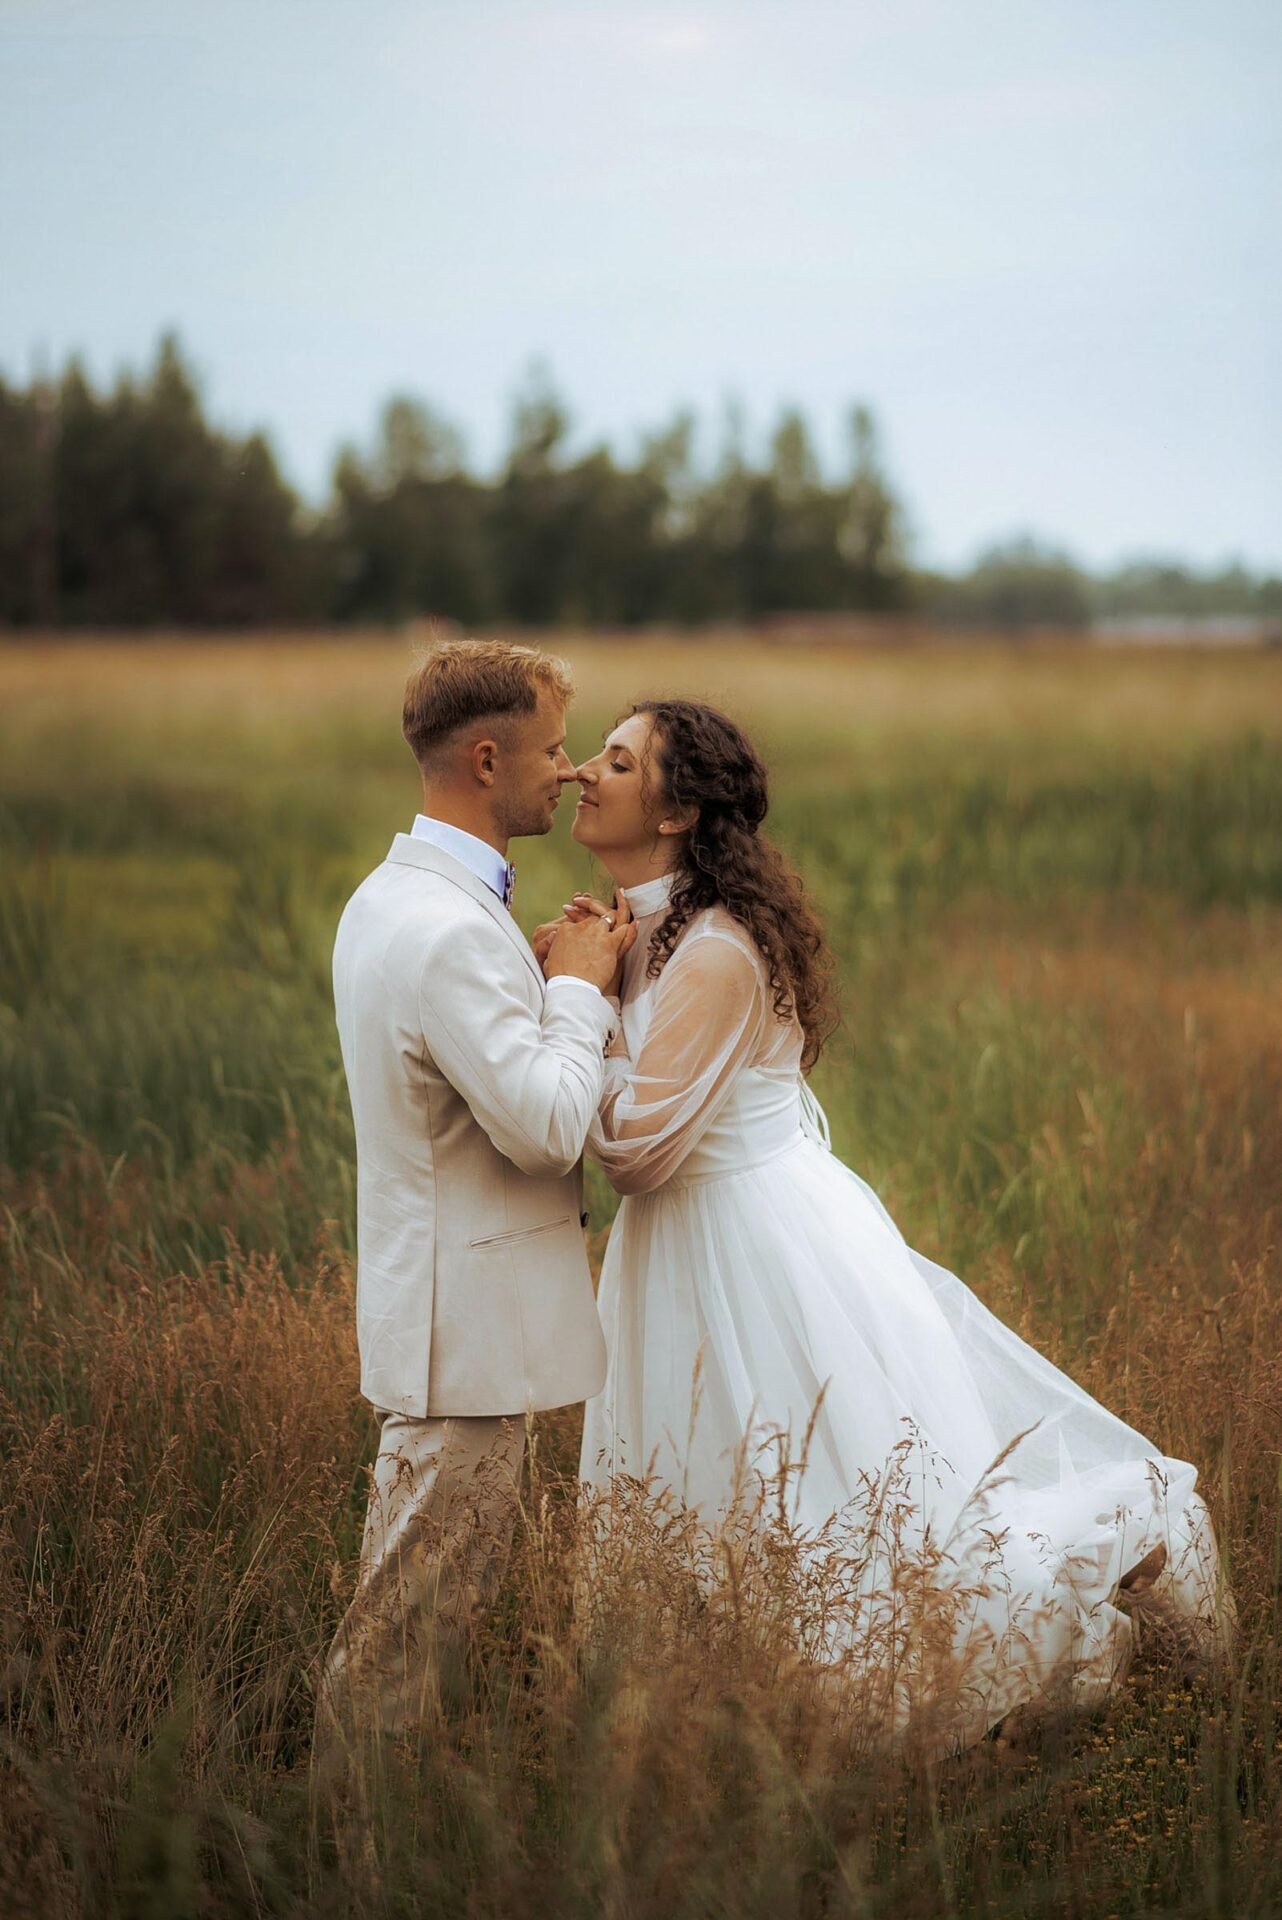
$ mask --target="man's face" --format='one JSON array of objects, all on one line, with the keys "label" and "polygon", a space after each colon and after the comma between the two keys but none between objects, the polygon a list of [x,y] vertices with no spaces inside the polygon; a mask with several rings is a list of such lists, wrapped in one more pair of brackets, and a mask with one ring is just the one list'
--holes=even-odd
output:
[{"label": "man's face", "polygon": [[565,751],[565,709],[548,694],[542,693],[535,713],[518,719],[513,724],[497,758],[494,808],[496,825],[507,838],[544,834],[550,830],[563,785],[576,780],[576,771]]}]

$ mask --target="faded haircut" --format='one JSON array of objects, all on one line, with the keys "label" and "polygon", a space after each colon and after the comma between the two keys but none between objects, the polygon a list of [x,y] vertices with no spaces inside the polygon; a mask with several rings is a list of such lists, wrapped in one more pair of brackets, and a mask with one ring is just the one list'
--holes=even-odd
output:
[{"label": "faded haircut", "polygon": [[514,722],[535,712],[542,691],[564,706],[571,702],[575,690],[568,663],[531,647],[499,641],[449,640],[436,645],[411,675],[405,690],[402,732],[421,769],[438,761],[442,750],[460,730],[492,723],[496,735],[503,735]]}]

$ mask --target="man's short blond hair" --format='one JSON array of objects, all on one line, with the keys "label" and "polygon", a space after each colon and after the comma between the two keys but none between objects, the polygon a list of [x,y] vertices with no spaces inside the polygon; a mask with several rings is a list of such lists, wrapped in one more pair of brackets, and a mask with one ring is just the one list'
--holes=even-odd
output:
[{"label": "man's short blond hair", "polygon": [[518,718],[535,713],[542,692],[564,708],[574,697],[571,670],[565,661],[531,647],[498,641],[450,640],[435,645],[407,682],[403,714],[403,734],[421,768],[438,759],[442,750],[459,730],[493,721],[497,732]]}]

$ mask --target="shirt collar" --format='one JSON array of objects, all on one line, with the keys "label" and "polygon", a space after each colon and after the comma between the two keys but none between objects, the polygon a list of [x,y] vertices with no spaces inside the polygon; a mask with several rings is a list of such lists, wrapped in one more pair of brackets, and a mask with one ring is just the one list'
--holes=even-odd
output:
[{"label": "shirt collar", "polygon": [[634,887],[620,889],[634,917],[640,918],[658,911],[668,904],[675,882],[675,875],[669,871]]},{"label": "shirt collar", "polygon": [[486,842],[471,834],[450,824],[420,813],[413,822],[412,836],[436,846],[458,860],[495,893],[502,903],[510,904],[513,869],[500,853]]}]

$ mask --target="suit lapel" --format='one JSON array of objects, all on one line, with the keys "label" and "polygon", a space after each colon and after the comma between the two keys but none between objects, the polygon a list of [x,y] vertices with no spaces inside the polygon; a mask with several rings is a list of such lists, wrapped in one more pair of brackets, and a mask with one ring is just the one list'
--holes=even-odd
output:
[{"label": "suit lapel", "polygon": [[469,895],[488,912],[528,965],[541,991],[545,990],[546,982],[534,954],[510,911],[504,907],[492,890],[462,862],[440,848],[405,833],[397,833],[387,857],[391,863],[414,866],[436,874]]}]

